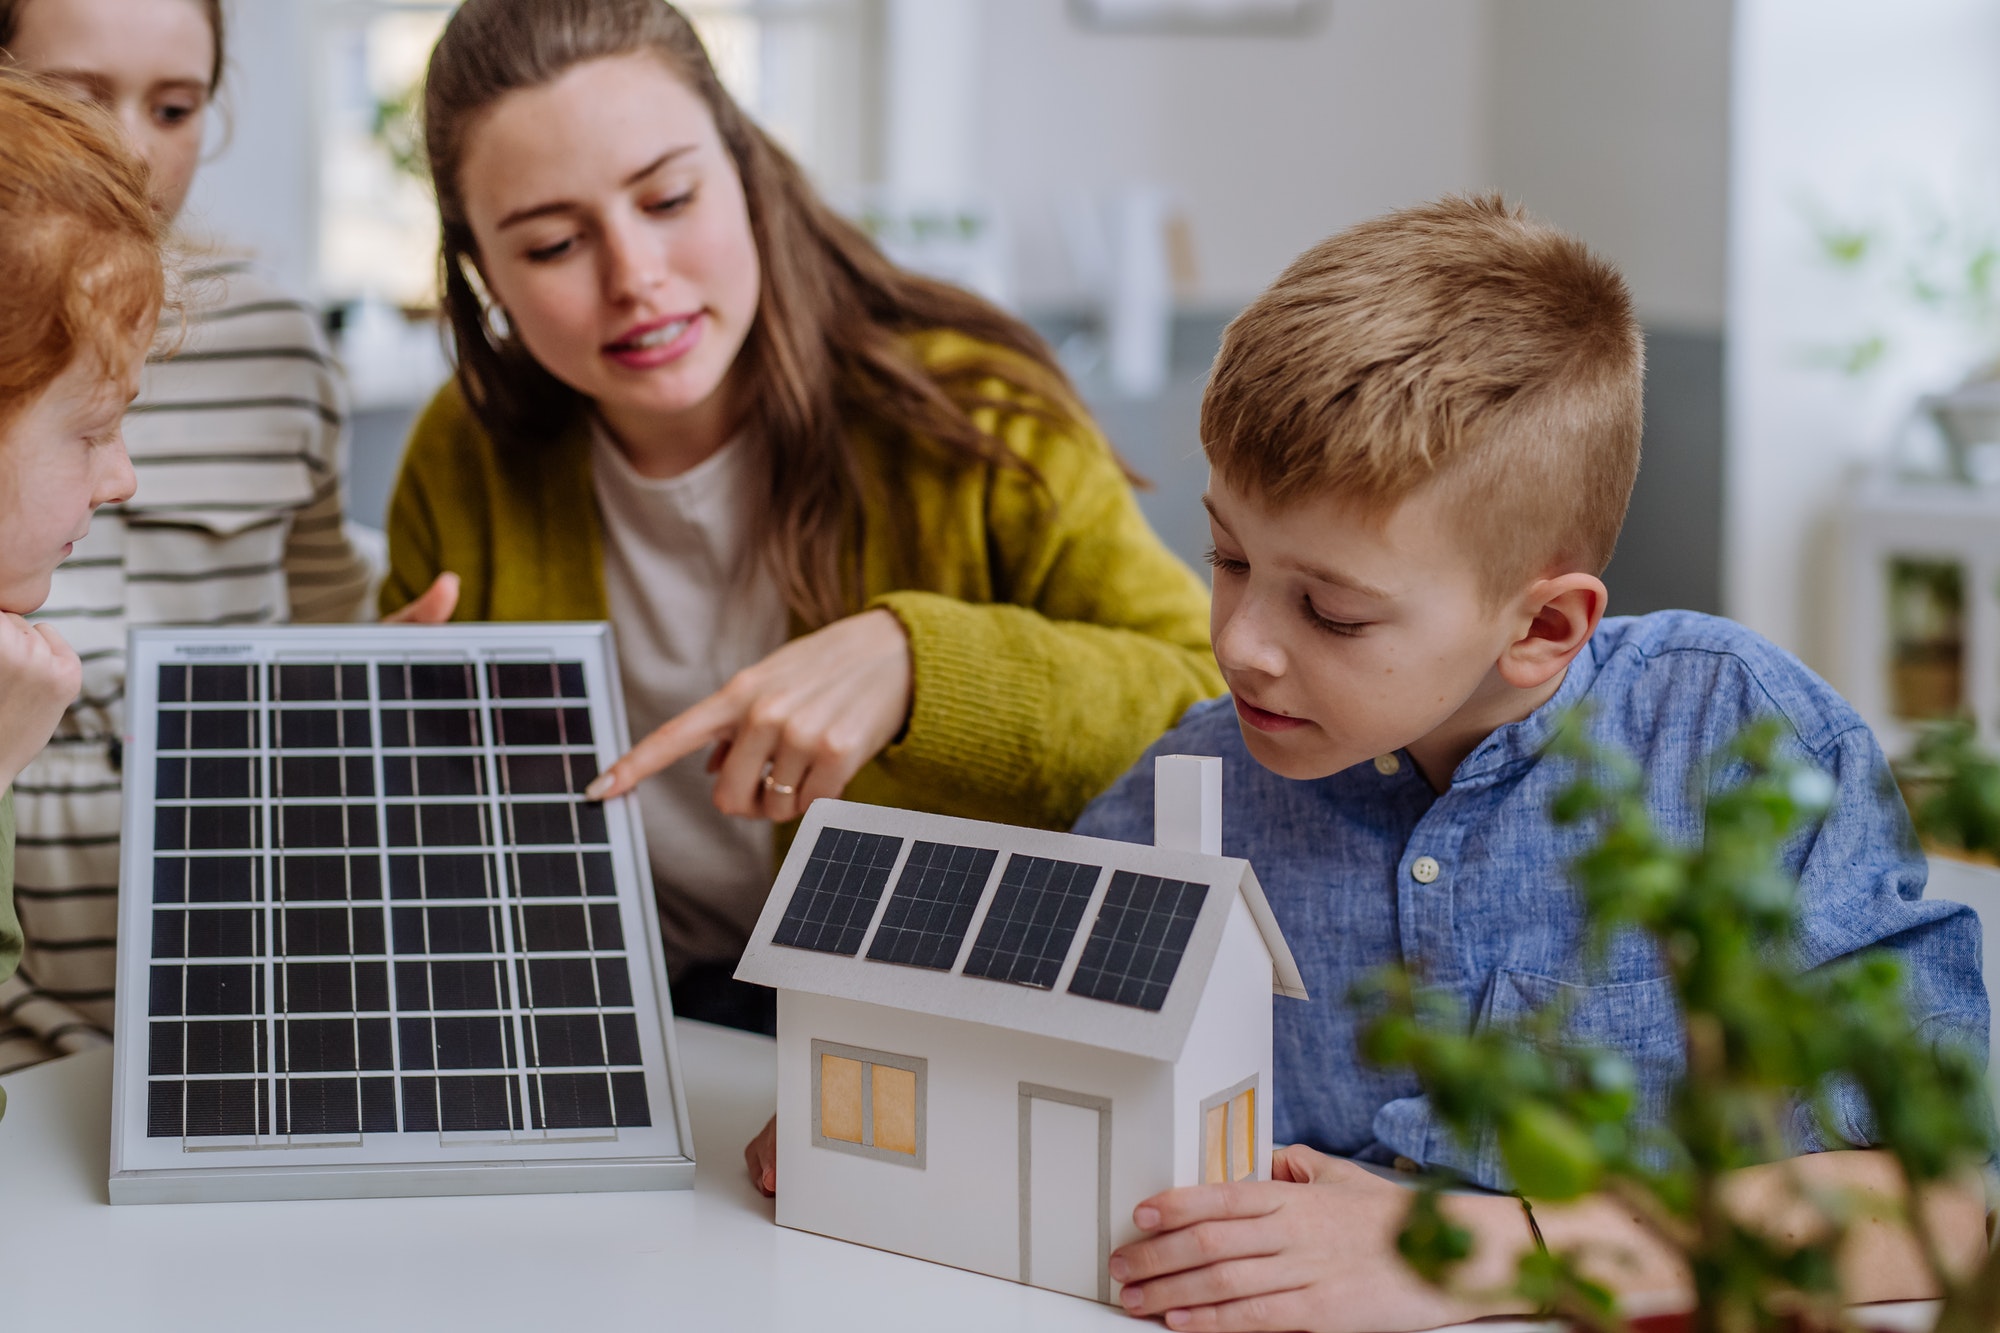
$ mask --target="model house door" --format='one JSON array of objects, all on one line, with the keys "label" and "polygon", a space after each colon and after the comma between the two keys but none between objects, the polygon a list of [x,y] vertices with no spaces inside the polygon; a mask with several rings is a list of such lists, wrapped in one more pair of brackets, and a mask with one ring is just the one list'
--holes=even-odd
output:
[{"label": "model house door", "polygon": [[1024,1083],[1020,1085],[1021,1281],[1095,1300],[1109,1301],[1109,1167],[1111,1104],[1108,1099]]}]

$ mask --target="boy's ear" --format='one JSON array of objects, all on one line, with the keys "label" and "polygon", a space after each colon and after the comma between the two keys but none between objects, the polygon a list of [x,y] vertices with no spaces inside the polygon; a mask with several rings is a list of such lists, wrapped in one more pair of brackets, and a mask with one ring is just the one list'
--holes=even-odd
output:
[{"label": "boy's ear", "polygon": [[1609,593],[1603,581],[1592,575],[1576,572],[1538,581],[1525,593],[1520,607],[1527,620],[1523,633],[1504,649],[1496,666],[1503,678],[1516,688],[1529,689],[1541,686],[1561,672],[1589,640],[1603,617]]}]

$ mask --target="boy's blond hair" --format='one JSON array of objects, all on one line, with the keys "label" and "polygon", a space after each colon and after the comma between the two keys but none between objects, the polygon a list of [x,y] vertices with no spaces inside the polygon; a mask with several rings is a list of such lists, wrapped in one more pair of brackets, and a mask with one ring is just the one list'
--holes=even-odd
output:
[{"label": "boy's blond hair", "polygon": [[1227,327],[1204,399],[1200,426],[1207,456],[1218,473],[1275,505],[1330,494],[1379,516],[1429,484],[1439,486],[1480,565],[1487,595],[1508,597],[1530,578],[1578,570],[1599,574],[1611,558],[1638,467],[1642,415],[1643,337],[1621,275],[1574,239],[1528,217],[1496,196],[1452,197],[1361,223],[1309,249]]}]

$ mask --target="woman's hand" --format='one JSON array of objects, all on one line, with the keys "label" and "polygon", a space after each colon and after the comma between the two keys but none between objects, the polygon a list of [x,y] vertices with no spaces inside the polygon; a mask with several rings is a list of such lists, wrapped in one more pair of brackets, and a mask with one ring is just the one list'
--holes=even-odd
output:
[{"label": "woman's hand", "polygon": [[745,1148],[744,1155],[747,1169],[753,1185],[766,1197],[775,1197],[777,1185],[776,1119],[775,1114]]},{"label": "woman's hand", "polygon": [[417,624],[430,625],[447,623],[453,614],[460,594],[460,580],[458,575],[448,571],[439,574],[430,586],[422,595],[398,610],[382,617],[382,624]]},{"label": "woman's hand", "polygon": [[0,790],[10,786],[22,770],[44,749],[68,706],[79,696],[82,670],[80,660],[56,629],[46,624],[30,624],[19,615],[0,611]]},{"label": "woman's hand", "polygon": [[586,791],[590,799],[603,800],[627,793],[640,781],[708,745],[717,745],[708,766],[716,774],[714,805],[725,814],[783,821],[795,818],[819,797],[837,797],[857,772],[896,737],[907,721],[912,699],[912,671],[907,634],[892,612],[878,608],[841,620],[791,642],[733,677],[723,688],[658,728],[596,779]]},{"label": "woman's hand", "polygon": [[[1411,1197],[1407,1189],[1348,1162],[1295,1145],[1273,1153],[1271,1181],[1204,1185],[1170,1190],[1137,1204],[1133,1220],[1149,1237],[1114,1250],[1109,1271],[1123,1286],[1120,1299],[1131,1314],[1162,1317],[1173,1330],[1416,1330],[1500,1310],[1477,1309],[1425,1284],[1398,1256],[1395,1242]],[[1495,1214],[1482,1220],[1506,1226],[1510,1211],[1524,1245],[1528,1240],[1517,1200],[1503,1196],[1447,1200],[1455,1221],[1479,1227],[1467,1211]],[[1482,1228],[1476,1268],[1509,1272],[1519,1249],[1488,1242],[1489,1228]]]}]

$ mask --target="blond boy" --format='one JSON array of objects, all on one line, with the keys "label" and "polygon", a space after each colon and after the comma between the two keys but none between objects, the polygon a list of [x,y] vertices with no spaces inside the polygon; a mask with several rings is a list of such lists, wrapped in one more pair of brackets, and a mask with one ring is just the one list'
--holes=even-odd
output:
[{"label": "blond boy", "polygon": [[[1577,243],[1492,199],[1452,199],[1363,223],[1308,251],[1228,329],[1203,406],[1215,572],[1212,642],[1232,696],[1197,706],[1152,751],[1218,755],[1225,761],[1226,852],[1252,859],[1316,999],[1276,1002],[1275,1142],[1273,1181],[1176,1189],[1139,1204],[1133,1221],[1146,1236],[1112,1255],[1125,1306],[1177,1329],[1412,1329],[1507,1308],[1427,1290],[1394,1256],[1406,1191],[1358,1162],[1449,1167],[1495,1189],[1507,1184],[1492,1150],[1469,1150],[1444,1131],[1411,1077],[1360,1062],[1348,989],[1375,966],[1399,961],[1457,996],[1478,1021],[1507,1019],[1564,995],[1581,1030],[1629,1055],[1640,1074],[1642,1114],[1658,1114],[1681,1068],[1682,1037],[1660,960],[1641,942],[1625,940],[1595,969],[1577,956],[1581,917],[1565,868],[1588,833],[1553,827],[1546,810],[1565,773],[1539,756],[1558,716],[1588,704],[1595,734],[1645,766],[1654,816],[1676,837],[1698,833],[1697,765],[1755,717],[1782,715],[1803,754],[1838,780],[1837,804],[1821,829],[1789,853],[1801,881],[1807,966],[1879,946],[1902,956],[1926,1035],[1986,1050],[1978,922],[1966,908],[1921,897],[1926,870],[1872,734],[1848,706],[1790,655],[1732,623],[1686,612],[1604,621],[1608,564],[1639,462],[1643,345],[1622,279]],[[1540,1211],[1550,1245],[1594,1242],[1610,1283],[1632,1297],[1673,1301],[1687,1285],[1677,1263],[1608,1200]],[[1532,1241],[1520,1203],[1499,1193],[1451,1201],[1480,1244],[1469,1286],[1494,1286]],[[1920,1266],[1899,1239],[1883,1236],[1848,1255],[1847,1292],[1855,1300],[1924,1295]],[[1077,832],[1146,842],[1152,836],[1151,753],[1082,816]],[[1813,1181],[1893,1183],[1893,1169],[1875,1153],[1802,1156],[1797,1167]],[[1943,1206],[1943,1227],[1964,1254],[1981,1247],[1980,1204],[1968,1194]],[[1751,1171],[1740,1183],[1746,1213],[1782,1226],[1775,1176]],[[1839,1106],[1842,1131],[1866,1142],[1857,1106]],[[1802,1155],[1824,1147],[1802,1122],[1794,1135]]]}]

